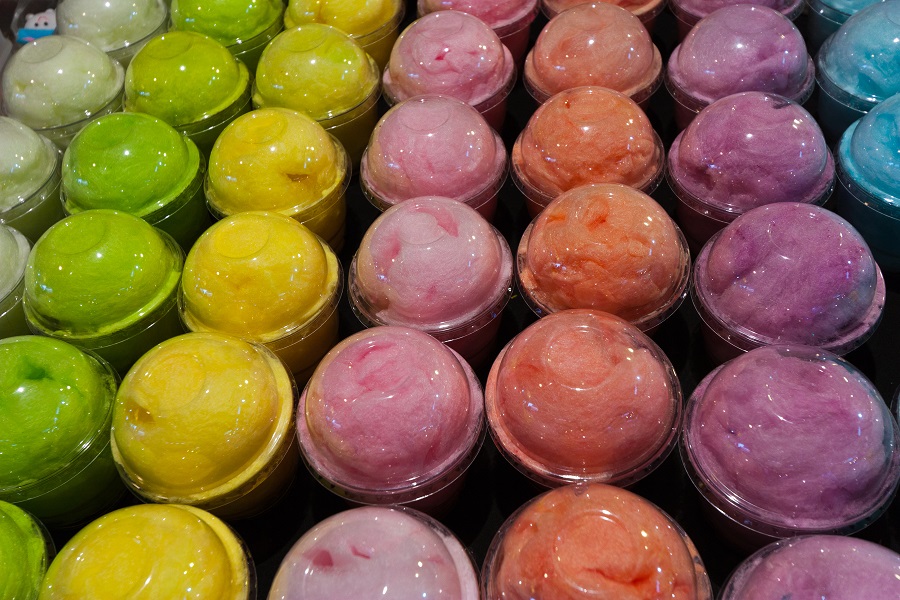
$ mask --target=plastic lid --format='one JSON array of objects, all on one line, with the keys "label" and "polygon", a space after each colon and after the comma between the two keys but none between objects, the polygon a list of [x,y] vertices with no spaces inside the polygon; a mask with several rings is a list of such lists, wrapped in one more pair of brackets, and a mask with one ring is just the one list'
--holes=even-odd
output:
[{"label": "plastic lid", "polygon": [[[665,0],[609,0],[608,4],[613,4],[626,9],[641,18],[642,22],[646,22],[647,18],[651,15],[655,16],[661,11],[665,4]],[[585,0],[541,0],[541,9],[548,18],[552,18],[565,10],[585,3]]]},{"label": "plastic lid", "polygon": [[171,31],[151,39],[133,58],[127,69],[125,87],[125,110],[151,114],[176,127],[194,123],[213,117],[240,101],[249,87],[249,74],[245,65],[231,54],[222,44],[202,34],[185,31]]},{"label": "plastic lid", "polygon": [[514,62],[510,53],[493,30],[478,18],[460,11],[441,11],[423,16],[415,21],[404,30],[393,47],[389,63],[384,74],[385,92],[390,102],[394,103],[419,95],[449,95],[474,106],[484,102],[512,87],[515,73]]},{"label": "plastic lid", "polygon": [[0,302],[17,287],[22,280],[25,272],[27,260],[31,247],[29,241],[16,229],[0,224]]},{"label": "plastic lid", "polygon": [[532,22],[537,12],[538,0],[417,0],[418,14],[422,16],[429,13],[445,10],[452,10],[461,11],[477,17],[496,31],[502,28],[508,28],[516,24],[524,26]]},{"label": "plastic lid", "polygon": [[67,212],[72,213],[98,208],[116,209],[141,217],[145,217],[173,202],[196,180],[201,166],[200,154],[195,144],[163,121],[143,113],[113,113],[92,121],[77,135],[65,152],[62,170],[62,191]]},{"label": "plastic lid", "polygon": [[553,489],[528,502],[505,522],[491,544],[482,573],[483,598],[581,598],[585,597],[682,598],[686,600],[712,600],[710,584],[702,562],[692,542],[674,520],[650,502],[628,491],[603,484],[587,484]]},{"label": "plastic lid", "polygon": [[487,123],[478,111],[464,102],[445,96],[423,96],[404,101],[391,108],[376,125],[361,165],[360,177],[366,191],[375,204],[382,208],[416,197],[438,195],[466,202],[503,179],[507,164],[507,155],[502,139]]},{"label": "plastic lid", "polygon": [[647,191],[658,183],[664,164],[664,149],[648,118],[635,102],[623,94],[598,87],[581,87],[564,91],[552,97],[536,110],[515,142],[511,156],[514,173],[526,186],[535,189],[531,195],[546,196],[547,202],[564,191],[590,183],[619,183]]},{"label": "plastic lid", "polygon": [[219,331],[255,341],[266,342],[281,338],[307,323],[324,310],[333,308],[341,289],[341,273],[337,258],[331,248],[297,221],[276,213],[245,212],[223,219],[212,226],[198,239],[186,259],[180,297],[183,318],[192,331]]},{"label": "plastic lid", "polygon": [[342,194],[347,173],[347,157],[340,144],[315,121],[306,115],[283,107],[255,110],[240,116],[228,125],[216,141],[211,153],[206,188],[207,199],[214,212],[225,215],[250,210],[272,210],[291,216],[312,209],[337,192]]},{"label": "plastic lid", "polygon": [[762,92],[745,92],[720,99],[704,108],[673,143],[668,155],[668,175],[675,185],[676,192],[685,203],[701,211],[711,209],[729,219],[754,207],[777,202],[801,202],[821,204],[831,195],[835,178],[834,160],[819,126],[810,114],[799,105],[783,97]]},{"label": "plastic lid", "polygon": [[380,91],[378,69],[374,61],[354,40],[335,28],[325,25],[309,23],[285,31],[276,36],[264,50],[259,62],[253,87],[253,103],[255,108],[280,106],[302,111],[318,121],[333,118],[355,108]]},{"label": "plastic lid", "polygon": [[16,505],[0,501],[0,563],[8,567],[0,571],[0,589],[11,598],[36,598],[41,582],[54,552],[52,541],[39,521]]},{"label": "plastic lid", "polygon": [[307,23],[319,23],[329,25],[338,29],[353,37],[362,37],[377,30],[387,23],[399,18],[405,8],[404,0],[367,0],[363,2],[348,2],[341,0],[290,0],[284,16],[285,25],[288,29]]},{"label": "plastic lid", "polygon": [[61,35],[75,36],[91,43],[106,52],[124,47],[139,41],[148,36],[156,30],[166,21],[167,15],[166,5],[161,0],[132,0],[113,2],[106,0],[62,0],[56,8],[57,30]]},{"label": "plastic lid", "polygon": [[175,293],[182,270],[182,257],[180,249],[172,239],[140,219],[122,212],[107,210],[90,210],[71,216],[53,225],[36,243],[29,257],[25,281],[25,300],[26,314],[30,323],[45,332],[68,338],[94,337],[117,332],[144,320],[146,316],[174,301]]},{"label": "plastic lid", "polygon": [[900,123],[900,93],[876,106],[866,115],[852,125],[840,142],[838,150],[842,174],[847,176],[870,195],[866,204],[874,210],[895,216],[900,207],[900,140],[897,134]]},{"label": "plastic lid", "polygon": [[371,598],[386,594],[399,598],[453,598],[461,600],[479,600],[478,577],[465,549],[450,531],[433,519],[417,511],[398,507],[368,506],[345,511],[325,519],[304,534],[293,546],[283,560],[271,588],[270,595],[274,598],[302,598],[306,600],[332,600],[339,597]]},{"label": "plastic lid", "polygon": [[227,46],[246,41],[262,33],[276,23],[280,23],[284,10],[284,3],[280,0],[228,0],[212,2],[200,0],[172,0],[170,12],[173,29],[193,31],[207,35]]},{"label": "plastic lid", "polygon": [[540,102],[563,90],[586,85],[600,86],[619,91],[638,102],[648,99],[662,82],[662,59],[647,30],[638,18],[624,8],[603,2],[579,5],[558,15],[544,27],[525,61],[524,75],[527,89]]},{"label": "plastic lid", "polygon": [[0,393],[4,401],[0,404],[0,421],[15,425],[4,428],[4,445],[9,450],[0,457],[0,493],[9,499],[17,491],[53,477],[86,452],[94,452],[96,444],[106,445],[108,439],[110,418],[117,385],[116,377],[108,365],[64,342],[44,336],[21,336],[0,339]]},{"label": "plastic lid", "polygon": [[841,217],[818,206],[794,203],[778,203],[756,208],[739,217],[705,245],[697,259],[694,270],[695,303],[705,321],[716,331],[721,331],[746,349],[760,344],[791,343],[823,347],[841,355],[862,343],[878,324],[884,307],[884,281],[868,247],[858,232]]},{"label": "plastic lid", "polygon": [[510,294],[513,272],[512,256],[505,238],[471,207],[448,198],[426,197],[406,201],[388,210],[371,225],[363,238],[350,270],[351,303],[365,320],[377,324],[402,325],[434,332],[459,327],[489,311],[495,313],[506,304]]},{"label": "plastic lid", "polygon": [[[817,13],[825,15],[830,20],[834,20],[840,24],[846,21],[847,18],[862,9],[882,0],[817,0],[810,2],[807,0],[810,8],[815,8]],[[822,7],[836,11],[844,17],[838,21],[838,16],[822,10]]]},{"label": "plastic lid", "polygon": [[816,532],[851,533],[864,527],[880,515],[894,495],[900,476],[900,433],[891,413],[870,381],[849,363],[824,350],[801,346],[775,346],[755,349],[723,365],[700,383],[687,405],[683,438],[685,461],[696,485],[713,505],[753,530],[777,537]]},{"label": "plastic lid", "polygon": [[[688,23],[692,24],[716,11],[733,5],[742,4],[744,0],[672,0],[671,8],[676,17]],[[752,4],[769,8],[777,11],[793,21],[803,10],[803,0],[759,0]]]},{"label": "plastic lid", "polygon": [[339,494],[367,503],[400,503],[416,500],[441,489],[457,478],[469,466],[480,446],[483,430],[483,394],[471,368],[451,350],[430,336],[417,330],[398,327],[375,327],[350,336],[330,351],[316,369],[301,399],[297,423],[301,450],[312,471]]},{"label": "plastic lid", "polygon": [[672,365],[660,348],[634,326],[610,314],[591,310],[568,310],[538,320],[516,336],[495,361],[486,385],[486,412],[492,435],[504,455],[525,474],[546,486],[589,481],[627,485],[642,478],[662,462],[674,446],[681,415],[681,389]]},{"label": "plastic lid", "polygon": [[65,545],[51,565],[42,587],[42,594],[50,594],[52,589],[65,590],[74,597],[111,600],[123,597],[136,598],[166,598],[197,597],[227,600],[246,600],[255,594],[255,579],[251,564],[239,539],[221,520],[206,512],[189,506],[144,504],[120,509],[102,516],[81,530]]},{"label": "plastic lid", "polygon": [[124,75],[123,67],[98,48],[78,38],[53,35],[39,38],[25,45],[10,57],[2,76],[2,95],[6,114],[34,129],[42,129],[71,124],[82,120],[99,111],[116,98],[122,91]]},{"label": "plastic lid", "polygon": [[764,6],[736,5],[720,9],[701,20],[672,53],[667,64],[667,85],[674,98],[692,110],[697,111],[713,101],[738,92],[751,91],[768,92],[781,95],[802,104],[811,94],[815,81],[815,69],[801,33],[793,23],[782,14]]},{"label": "plastic lid", "polygon": [[53,176],[59,160],[57,148],[48,140],[40,136],[25,125],[11,118],[0,116],[0,137],[4,142],[0,147],[0,221],[2,221],[2,213],[25,201],[39,190]]}]

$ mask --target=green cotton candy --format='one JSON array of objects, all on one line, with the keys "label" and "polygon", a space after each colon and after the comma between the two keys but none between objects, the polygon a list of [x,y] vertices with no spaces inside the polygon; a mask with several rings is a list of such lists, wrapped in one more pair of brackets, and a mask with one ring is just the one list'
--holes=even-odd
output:
[{"label": "green cotton candy", "polygon": [[174,29],[202,33],[227,46],[249,39],[259,34],[281,20],[284,9],[283,0],[219,0],[212,2],[201,0],[173,0],[171,6],[171,17]]},{"label": "green cotton candy", "polygon": [[33,600],[37,598],[42,579],[47,569],[49,560],[47,545],[41,527],[33,517],[15,505],[0,501],[0,598],[7,600]]}]

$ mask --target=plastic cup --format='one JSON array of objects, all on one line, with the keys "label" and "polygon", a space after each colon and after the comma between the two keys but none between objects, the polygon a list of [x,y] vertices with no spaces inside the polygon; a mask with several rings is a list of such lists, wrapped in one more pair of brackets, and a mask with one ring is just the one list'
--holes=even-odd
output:
[{"label": "plastic cup", "polygon": [[56,8],[57,31],[61,35],[77,37],[98,47],[126,67],[137,52],[150,39],[166,31],[168,27],[168,6],[161,0],[130,0],[126,2],[111,2],[107,0],[62,0]]},{"label": "plastic cup", "polygon": [[87,600],[110,600],[127,596],[146,595],[153,598],[170,598],[190,596],[223,600],[252,600],[256,598],[256,575],[253,562],[239,538],[226,524],[206,511],[183,505],[137,505],[116,510],[90,523],[69,540],[51,564],[41,588],[40,599],[45,600],[58,600],[75,597]]},{"label": "plastic cup", "polygon": [[[743,0],[670,0],[669,7],[676,19],[678,39],[683,41],[691,30],[699,21],[724,7],[741,4]],[[803,11],[804,5],[802,0],[760,0],[754,4],[775,10],[791,21],[796,20]]]},{"label": "plastic cup", "polygon": [[479,600],[478,577],[471,560],[464,547],[450,531],[426,514],[408,508],[368,506],[348,510],[332,516],[317,524],[297,541],[283,559],[269,593],[270,597],[286,600],[331,600],[338,597],[370,598],[382,595],[386,586],[392,594],[405,598],[434,598],[445,596],[462,600]]},{"label": "plastic cup", "polygon": [[15,119],[0,116],[0,136],[5,142],[0,148],[0,170],[4,175],[0,180],[0,223],[16,228],[33,243],[53,224],[65,216],[59,201],[61,153],[54,144]]},{"label": "plastic cup", "polygon": [[759,346],[777,344],[801,344],[820,347],[838,355],[844,355],[864,343],[879,324],[884,309],[885,295],[884,279],[866,243],[855,229],[841,217],[818,206],[795,203],[777,203],[750,210],[713,236],[702,249],[694,264],[692,299],[702,321],[702,331],[707,352],[714,361],[720,363]]},{"label": "plastic cup", "polygon": [[662,82],[662,59],[647,30],[638,18],[624,8],[604,2],[582,4],[560,13],[543,28],[525,62],[524,83],[528,93],[540,104],[558,92],[580,86],[597,86],[615,90],[624,94],[644,107]]},{"label": "plastic cup", "polygon": [[733,94],[750,91],[767,92],[780,95],[801,104],[806,102],[815,87],[815,66],[807,51],[802,35],[795,25],[782,14],[765,6],[747,5],[736,5],[722,8],[703,18],[673,51],[667,64],[665,80],[667,89],[675,102],[675,124],[682,129],[705,107],[715,101]]},{"label": "plastic cup", "polygon": [[529,501],[506,520],[492,541],[482,571],[482,597],[486,600],[505,598],[565,598],[575,600],[601,597],[646,599],[668,597],[689,600],[712,600],[711,584],[701,559],[689,537],[672,518],[647,500],[623,489],[597,483],[566,486],[549,491]]},{"label": "plastic cup", "polygon": [[313,475],[329,490],[349,500],[367,504],[406,504],[434,510],[451,502],[465,472],[477,454],[483,439],[483,397],[480,385],[469,365],[451,350],[421,331],[400,327],[377,327],[354,334],[337,345],[321,362],[300,399],[297,424],[301,453]]},{"label": "plastic cup", "polygon": [[124,481],[134,493],[147,502],[184,504],[207,510],[222,518],[242,518],[261,512],[279,500],[293,480],[299,460],[294,433],[294,408],[298,395],[294,380],[281,361],[268,349],[231,336],[209,333],[191,333],[162,342],[142,357],[127,374],[118,391],[112,419],[112,454]]},{"label": "plastic cup", "polygon": [[438,195],[455,199],[473,207],[487,220],[492,221],[497,207],[499,194],[508,174],[508,158],[503,141],[476,110],[464,102],[445,96],[421,96],[401,102],[388,111],[377,124],[360,165],[360,184],[365,195],[374,206],[383,211],[392,206],[413,198]]},{"label": "plastic cup", "polygon": [[515,62],[508,48],[504,46],[495,32],[481,20],[467,13],[451,10],[427,14],[410,24],[400,35],[391,53],[391,57],[383,76],[385,98],[389,106],[418,95],[447,95],[472,105],[494,129],[500,130],[505,119],[507,98],[515,83],[516,77]]},{"label": "plastic cup", "polygon": [[7,115],[23,123],[64,149],[77,132],[98,116],[121,110],[124,75],[123,67],[98,48],[78,38],[53,35],[37,39],[25,45],[9,59],[2,76],[2,93],[4,110]]},{"label": "plastic cup", "polygon": [[522,331],[503,349],[491,368],[485,391],[486,413],[494,443],[510,463],[529,478],[550,488],[571,483],[605,483],[629,486],[654,470],[675,448],[681,413],[681,389],[673,367],[660,348],[634,326],[608,313],[590,310],[566,310],[539,320]]},{"label": "plastic cup", "polygon": [[716,232],[748,210],[766,204],[788,201],[824,205],[831,195],[835,179],[834,159],[818,125],[811,115],[799,105],[783,97],[763,92],[746,92],[722,98],[704,108],[671,145],[667,158],[667,179],[678,200],[676,210],[677,218],[695,252]]},{"label": "plastic cup", "polygon": [[722,520],[737,544],[758,547],[776,538],[816,533],[850,534],[862,529],[877,518],[891,502],[900,480],[900,433],[893,416],[870,381],[850,364],[825,350],[804,346],[774,346],[755,349],[719,367],[704,379],[691,396],[686,408],[681,448],[683,461],[690,477],[715,514],[714,526]]},{"label": "plastic cup", "polygon": [[274,211],[293,218],[323,238],[338,252],[343,247],[346,221],[346,193],[349,183],[351,166],[344,148],[308,115],[284,108],[257,109],[237,118],[223,133],[217,141],[210,156],[210,166],[205,185],[205,191],[210,211],[219,218],[247,211]]},{"label": "plastic cup", "polygon": [[117,211],[98,209],[75,214],[54,225],[34,246],[26,267],[24,307],[29,326],[33,332],[54,337],[97,353],[122,375],[144,353],[158,343],[183,332],[179,322],[176,307],[176,292],[182,269],[183,255],[180,248],[171,237],[136,217]]},{"label": "plastic cup", "polygon": [[900,122],[900,93],[878,105],[845,132],[837,148],[837,167],[840,184],[837,194],[839,211],[864,237],[878,263],[886,272],[900,272],[900,248],[896,245],[900,235],[900,163],[894,158],[900,150],[900,141],[894,133]]},{"label": "plastic cup", "polygon": [[351,264],[348,279],[351,308],[364,326],[392,325],[409,327],[426,332],[456,351],[472,365],[480,365],[489,357],[496,339],[503,311],[511,295],[513,271],[512,256],[505,238],[473,209],[452,199],[437,197],[424,197],[404,202],[388,210],[374,222],[365,235]]},{"label": "plastic cup", "polygon": [[37,598],[41,582],[49,564],[55,554],[55,547],[52,539],[43,525],[31,515],[15,505],[0,501],[0,555],[5,568],[0,573],[0,588],[9,598],[18,599]]},{"label": "plastic cup", "polygon": [[687,295],[690,275],[690,256],[684,236],[662,207],[647,195],[626,186],[615,184],[598,184],[573,188],[554,199],[528,227],[520,240],[516,260],[516,274],[519,289],[527,305],[540,317],[567,309],[586,308],[608,312],[630,322],[644,332],[651,331],[677,310]]},{"label": "plastic cup", "polygon": [[265,48],[259,63],[253,87],[253,103],[255,108],[283,107],[302,112],[311,117],[342,143],[348,154],[352,165],[358,165],[378,118],[377,105],[381,90],[377,65],[358,43],[339,30],[326,25],[309,23],[282,32]]},{"label": "plastic cup", "polygon": [[[663,11],[667,4],[667,0],[610,0],[609,3],[625,8],[637,16],[649,31],[653,31],[657,16]],[[551,19],[565,10],[586,2],[586,0],[541,0],[541,10],[547,18]]]},{"label": "plastic cup", "polygon": [[119,210],[141,218],[172,236],[186,253],[197,238],[213,222],[207,210],[202,186],[206,168],[205,159],[191,140],[161,120],[143,113],[117,113],[98,118],[79,133],[65,152],[63,160],[61,196],[66,213],[71,214],[99,208]]},{"label": "plastic cup", "polygon": [[529,214],[534,217],[556,197],[567,190],[590,183],[618,183],[633,187],[647,194],[652,193],[663,178],[665,158],[664,147],[646,115],[634,101],[621,93],[598,87],[581,87],[564,91],[552,97],[534,113],[516,140],[511,155],[513,181],[524,196]]},{"label": "plastic cup", "polygon": [[110,422],[117,383],[116,375],[107,363],[66,343],[48,337],[20,336],[0,340],[0,391],[3,422],[16,425],[4,427],[5,446],[16,451],[4,453],[0,481],[0,499],[17,504],[50,526],[72,526],[100,513],[116,502],[124,491],[112,459],[109,444]]},{"label": "plastic cup", "polygon": [[837,31],[842,24],[851,16],[860,10],[882,0],[806,0],[806,26],[804,32],[804,37],[811,55],[815,55],[828,37]]},{"label": "plastic cup", "polygon": [[31,246],[28,240],[15,229],[0,224],[0,339],[17,335],[24,335],[29,333],[23,309],[24,279],[26,265]]},{"label": "plastic cup", "polygon": [[301,384],[307,380],[318,362],[337,341],[338,322],[337,305],[342,289],[342,272],[337,257],[328,245],[296,221],[277,213],[243,212],[219,221],[203,234],[188,255],[179,291],[179,313],[188,330],[198,332],[219,332],[264,345],[285,362]]},{"label": "plastic cup", "polygon": [[202,34],[186,31],[171,31],[151,39],[133,58],[126,71],[125,90],[125,111],[140,112],[156,116],[190,138],[207,157],[216,139],[229,122],[250,109],[250,79],[247,67],[220,43]]}]

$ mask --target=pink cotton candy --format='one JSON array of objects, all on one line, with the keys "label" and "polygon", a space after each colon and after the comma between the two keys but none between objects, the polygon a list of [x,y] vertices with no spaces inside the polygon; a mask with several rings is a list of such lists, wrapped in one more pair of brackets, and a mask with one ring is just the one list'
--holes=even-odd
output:
[{"label": "pink cotton candy", "polygon": [[418,0],[419,14],[423,14],[445,10],[452,10],[465,12],[479,18],[492,28],[496,30],[517,22],[534,13],[538,0]]}]

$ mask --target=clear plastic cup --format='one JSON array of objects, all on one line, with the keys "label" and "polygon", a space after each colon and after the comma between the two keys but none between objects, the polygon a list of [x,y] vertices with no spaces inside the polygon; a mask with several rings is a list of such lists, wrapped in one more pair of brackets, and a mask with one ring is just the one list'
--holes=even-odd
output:
[{"label": "clear plastic cup", "polygon": [[692,541],[673,519],[649,501],[623,489],[599,483],[566,486],[549,491],[529,501],[506,520],[489,547],[482,571],[482,597],[486,600],[498,600],[502,598],[565,598],[573,600],[602,597],[617,598],[623,597],[644,598],[676,597],[688,600],[712,600],[713,594],[705,567]]},{"label": "clear plastic cup", "polygon": [[828,37],[837,31],[842,24],[851,16],[860,10],[882,0],[806,0],[806,26],[804,30],[804,37],[807,42],[807,46],[811,55],[816,55],[821,46]]},{"label": "clear plastic cup", "polygon": [[103,209],[95,209],[70,216],[50,228],[33,247],[26,269],[24,307],[29,326],[34,333],[51,336],[95,352],[122,374],[143,354],[158,343],[183,332],[178,319],[175,299],[183,263],[183,253],[172,237],[127,213]]},{"label": "clear plastic cup", "polygon": [[628,486],[655,470],[675,447],[681,414],[681,388],[672,365],[660,348],[634,326],[608,313],[590,310],[566,310],[543,318],[523,330],[501,351],[490,371],[485,390],[486,411],[490,432],[500,453],[523,474],[542,485],[552,487],[572,483],[605,483]]},{"label": "clear plastic cup", "polygon": [[558,195],[575,187],[593,183],[617,183],[627,185],[648,194],[654,191],[664,176],[665,154],[662,142],[645,114],[635,102],[621,93],[603,88],[589,86],[570,89],[553,96],[534,113],[516,140],[511,155],[513,181],[524,196],[529,214],[534,217]]},{"label": "clear plastic cup", "polygon": [[390,60],[383,74],[385,98],[389,106],[418,95],[447,95],[472,105],[494,129],[501,130],[505,118],[507,98],[515,83],[516,71],[514,60],[510,52],[491,28],[481,20],[467,13],[451,10],[427,14],[410,24],[401,34],[393,48]]},{"label": "clear plastic cup", "polygon": [[73,526],[107,509],[120,498],[124,490],[113,463],[109,442],[110,423],[117,384],[116,374],[106,362],[65,342],[42,336],[18,336],[0,340],[0,378],[3,382],[2,421],[16,426],[5,428],[3,435],[7,447],[17,449],[4,454],[2,476],[0,480],[0,499],[17,504],[51,526]]},{"label": "clear plastic cup", "polygon": [[202,186],[207,162],[192,141],[161,120],[143,113],[115,113],[95,120],[79,133],[63,156],[61,198],[67,215],[100,208],[119,210],[140,217],[173,237],[186,253],[198,237],[213,222],[207,210]]},{"label": "clear plastic cup", "polygon": [[819,126],[810,114],[799,105],[781,96],[763,92],[744,92],[715,101],[704,109],[673,142],[667,157],[667,180],[678,201],[676,208],[677,217],[695,253],[715,233],[749,209],[776,202],[802,202],[823,206],[830,197],[835,183],[834,159]]},{"label": "clear plastic cup", "polygon": [[52,600],[72,597],[102,599],[119,597],[123,594],[142,594],[154,598],[196,597],[223,600],[256,600],[256,575],[254,563],[241,539],[222,521],[205,511],[190,506],[172,505],[139,505],[123,508],[107,514],[83,528],[65,544],[51,564],[41,588],[41,597]]},{"label": "clear plastic cup", "polygon": [[[667,4],[667,0],[610,0],[610,3],[627,9],[640,19],[649,32],[654,32],[656,17],[663,11]],[[578,5],[586,3],[587,0],[541,0],[541,10],[547,18],[551,19],[563,11]]]},{"label": "clear plastic cup", "polygon": [[445,96],[420,96],[398,103],[383,116],[374,130],[360,167],[360,183],[364,194],[372,204],[382,211],[401,202],[414,198],[437,195],[452,198],[474,207],[487,221],[492,221],[498,204],[498,196],[508,174],[508,158],[502,138],[473,107],[459,100]]},{"label": "clear plastic cup", "polygon": [[267,348],[230,336],[212,333],[190,333],[162,342],[142,357],[125,376],[117,394],[112,419],[112,454],[123,480],[138,497],[149,502],[184,504],[207,510],[222,518],[241,518],[260,513],[282,497],[293,480],[299,459],[294,433],[294,407],[298,397],[297,386],[282,362]]},{"label": "clear plastic cup", "polygon": [[826,351],[806,346],[773,346],[755,349],[728,362],[707,376],[694,391],[686,407],[681,447],[682,458],[689,475],[714,515],[713,524],[723,528],[737,545],[758,547],[776,538],[816,533],[850,534],[863,529],[887,509],[900,482],[900,431],[894,418],[870,381],[849,363]]},{"label": "clear plastic cup", "polygon": [[0,587],[9,598],[16,599],[37,598],[41,582],[52,559],[55,555],[55,548],[52,538],[42,523],[27,512],[12,504],[0,500],[0,553],[6,568],[0,571]]},{"label": "clear plastic cup", "polygon": [[354,334],[337,345],[322,361],[300,398],[297,425],[301,453],[313,475],[329,490],[349,500],[367,504],[408,504],[421,509],[439,510],[454,500],[465,472],[477,454],[484,438],[482,389],[470,367],[457,354],[425,333],[404,327],[376,327]]},{"label": "clear plastic cup", "polygon": [[406,201],[388,210],[373,223],[363,238],[349,269],[348,284],[351,307],[364,326],[390,325],[405,326],[426,332],[456,351],[472,365],[480,365],[491,355],[504,309],[511,295],[513,264],[511,252],[504,237],[471,207],[448,198],[426,197]]},{"label": "clear plastic cup", "polygon": [[755,208],[742,215],[709,240],[695,260],[691,296],[703,323],[701,328],[707,352],[714,361],[720,363],[759,346],[778,344],[801,344],[820,347],[841,356],[860,346],[870,337],[881,320],[886,296],[884,279],[865,241],[853,227],[839,216],[819,206],[795,203],[778,203]]},{"label": "clear plastic cup", "polygon": [[675,102],[674,116],[676,125],[683,130],[704,107],[715,101],[736,93],[750,91],[767,92],[780,95],[801,104],[806,102],[815,87],[815,68],[813,60],[807,52],[803,37],[795,25],[782,14],[765,6],[747,5],[736,5],[722,8],[703,18],[673,51],[667,64],[665,80],[666,87]]},{"label": "clear plastic cup", "polygon": [[479,600],[478,575],[465,548],[453,534],[437,521],[425,514],[409,508],[368,506],[344,511],[321,521],[303,535],[292,547],[282,561],[269,593],[270,597],[286,600],[331,600],[338,597],[369,598],[382,595],[386,586],[394,596],[405,598],[435,598],[443,596],[465,600]]},{"label": "clear plastic cup", "polygon": [[337,305],[342,289],[342,273],[340,263],[331,248],[304,226],[285,216],[269,212],[242,212],[219,221],[201,236],[187,257],[178,295],[180,316],[188,330],[196,332],[215,332],[227,334],[264,345],[285,362],[301,384],[306,382],[318,362],[337,341],[338,321]]},{"label": "clear plastic cup", "polygon": [[124,2],[111,2],[107,0],[62,0],[56,8],[57,30],[60,35],[73,36],[86,41],[98,47],[126,68],[134,54],[152,38],[168,30],[168,6],[161,0],[131,0]]},{"label": "clear plastic cup", "polygon": [[31,245],[27,239],[15,229],[0,224],[0,339],[29,333],[23,309],[24,279],[27,259],[31,249]]},{"label": "clear plastic cup", "polygon": [[[701,20],[716,11],[724,7],[741,4],[744,0],[670,0],[669,7],[676,19],[678,39],[683,41],[691,30]],[[791,21],[796,20],[803,11],[804,5],[803,0],[759,0],[753,4],[775,10]]]},{"label": "clear plastic cup", "polygon": [[576,308],[587,308],[610,313],[630,322],[644,332],[651,331],[677,310],[687,295],[691,268],[690,256],[685,238],[663,208],[647,195],[626,186],[615,184],[597,184],[573,188],[553,200],[527,228],[520,240],[516,258],[516,272],[518,287],[527,305],[539,316]]}]

